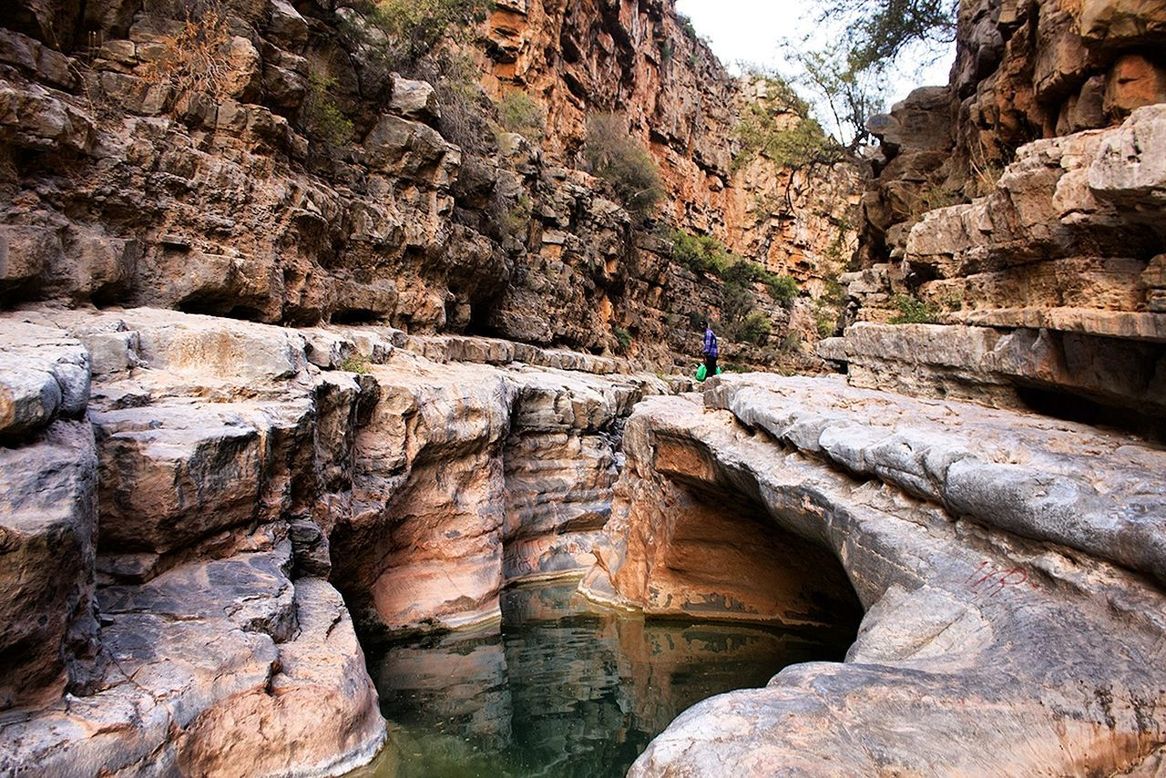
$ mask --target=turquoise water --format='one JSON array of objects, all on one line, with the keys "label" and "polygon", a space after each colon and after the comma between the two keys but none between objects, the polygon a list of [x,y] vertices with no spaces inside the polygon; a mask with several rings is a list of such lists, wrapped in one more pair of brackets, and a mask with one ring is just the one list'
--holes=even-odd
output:
[{"label": "turquoise water", "polygon": [[559,778],[622,777],[638,755],[678,714],[700,700],[733,689],[762,686],[784,666],[801,661],[842,659],[847,642],[747,625],[645,621],[596,609],[575,593],[575,581],[511,589],[503,593],[503,626],[484,633],[454,633],[371,649],[368,664],[380,694],[383,713],[390,723],[390,747],[362,776],[380,778],[490,778],[548,776]]}]

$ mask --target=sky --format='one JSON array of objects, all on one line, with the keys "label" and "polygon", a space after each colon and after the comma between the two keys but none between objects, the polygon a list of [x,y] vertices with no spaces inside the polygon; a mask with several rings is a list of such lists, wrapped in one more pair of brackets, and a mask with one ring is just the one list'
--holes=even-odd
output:
[{"label": "sky", "polygon": [[[780,72],[789,72],[780,58],[778,42],[783,38],[800,39],[808,33],[820,41],[839,31],[824,28],[809,16],[815,4],[801,0],[677,0],[676,9],[690,18],[698,35],[707,39],[720,60],[736,73],[735,63],[742,62],[776,68]],[[909,52],[890,79],[886,109],[903,98],[916,86],[945,85],[955,55],[953,46],[944,49]]]}]

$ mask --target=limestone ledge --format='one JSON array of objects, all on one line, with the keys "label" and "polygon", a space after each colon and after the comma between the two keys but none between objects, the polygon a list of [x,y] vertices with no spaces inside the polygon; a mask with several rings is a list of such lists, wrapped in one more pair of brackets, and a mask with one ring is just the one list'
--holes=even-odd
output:
[{"label": "limestone ledge", "polygon": [[[850,384],[861,388],[890,390],[917,396],[963,399],[999,407],[1024,408],[1023,392],[1034,387],[1057,393],[1061,398],[1079,397],[1112,409],[1118,415],[1142,414],[1150,420],[1166,417],[1166,348],[1158,342],[1137,340],[1123,322],[1161,329],[1163,314],[1052,310],[1018,311],[1016,316],[970,314],[967,321],[999,326],[855,324],[841,336],[820,342],[817,351],[823,358],[846,366]],[[1115,336],[1119,328],[1124,337],[1096,336],[1097,320],[1115,319]],[[1067,322],[1082,313],[1090,332],[1073,331]],[[1062,326],[1050,327],[1056,317]]]},{"label": "limestone ledge", "polygon": [[914,297],[929,305],[934,318],[944,323],[1015,329],[1042,329],[1068,334],[1160,345],[1166,341],[1166,323],[1161,304],[1166,281],[1161,271],[1166,240],[1162,217],[1166,193],[1166,105],[1149,105],[1132,112],[1121,126],[1038,140],[1023,146],[984,195],[970,202],[928,210],[903,233],[903,247],[891,259],[842,278],[857,305],[853,315],[858,321],[891,321],[904,297]]},{"label": "limestone ledge", "polygon": [[[653,591],[691,560],[682,541],[689,501],[727,505],[746,500],[773,532],[810,544],[840,565],[866,611],[859,634],[844,663],[806,663],[785,668],[765,688],[728,693],[698,704],[676,719],[636,762],[629,775],[785,775],[885,773],[955,775],[1157,774],[1165,744],[1166,570],[1166,512],[1161,488],[1166,454],[1134,439],[1037,416],[948,401],[918,400],[848,387],[842,380],[741,376],[716,379],[700,404],[685,398],[651,398],[633,413],[624,436],[628,463],[616,492],[607,553],[585,581],[585,588],[648,610]],[[718,589],[726,600],[742,593],[741,580],[769,573],[738,569],[733,588]]]}]

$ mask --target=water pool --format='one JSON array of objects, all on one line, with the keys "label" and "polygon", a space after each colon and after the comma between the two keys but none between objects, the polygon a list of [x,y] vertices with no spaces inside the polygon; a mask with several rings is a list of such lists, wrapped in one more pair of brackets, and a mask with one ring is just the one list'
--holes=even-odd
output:
[{"label": "water pool", "polygon": [[372,766],[358,773],[363,778],[525,778],[529,777],[600,778],[623,776],[637,756],[678,714],[696,702],[732,689],[762,686],[784,666],[803,661],[841,659],[852,637],[787,631],[762,626],[716,622],[647,621],[598,609],[576,593],[576,581],[512,588],[503,593],[503,625],[480,633],[453,633],[386,645],[369,650],[369,667],[380,694],[383,714],[389,721],[390,745]]}]

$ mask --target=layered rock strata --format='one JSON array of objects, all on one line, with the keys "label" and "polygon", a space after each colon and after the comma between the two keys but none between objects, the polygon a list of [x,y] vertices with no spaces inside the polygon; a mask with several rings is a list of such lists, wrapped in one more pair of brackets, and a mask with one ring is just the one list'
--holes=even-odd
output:
[{"label": "layered rock strata", "polygon": [[[623,419],[640,398],[669,389],[660,379],[611,376],[617,365],[597,357],[526,348],[521,354],[545,368],[514,361],[514,344],[470,338],[413,340],[385,327],[289,329],[154,309],[41,311],[5,315],[0,359],[18,360],[20,368],[0,373],[6,427],[0,460],[7,488],[0,527],[4,625],[0,635],[0,773],[47,769],[57,774],[336,775],[372,757],[386,734],[356,632],[425,631],[499,619],[499,590],[510,581],[583,572],[610,503]],[[408,342],[439,362],[403,350]]]},{"label": "layered rock strata", "polygon": [[[848,387],[841,379],[791,379],[746,376],[722,379],[702,398],[663,398],[646,401],[629,420],[625,438],[628,463],[614,504],[608,557],[588,575],[584,591],[651,612],[658,586],[666,587],[687,565],[684,542],[672,536],[689,510],[677,493],[746,500],[774,539],[791,535],[837,564],[865,610],[857,641],[842,664],[812,662],[786,668],[763,689],[732,692],[698,704],[675,720],[636,763],[630,775],[819,773],[825,763],[832,773],[1025,774],[1155,773],[1166,741],[1166,723],[1161,719],[1166,643],[1166,517],[1161,492],[1162,452],[1135,440],[1069,423],[949,401],[918,400]],[[742,603],[753,603],[742,583],[766,571],[738,568],[735,587],[715,579],[702,589]],[[803,585],[833,591],[831,566],[817,565],[822,574]]]},{"label": "layered rock strata", "polygon": [[1166,353],[1166,316],[1161,309],[1160,255],[1166,247],[1162,220],[1166,173],[1161,163],[1166,145],[1166,106],[1136,109],[1121,127],[1038,141],[1021,148],[990,194],[971,203],[929,211],[909,231],[900,263],[878,265],[848,277],[858,319],[882,323],[901,313],[905,300],[945,324],[966,326],[897,329],[867,326],[853,327],[842,340],[823,343],[822,355],[851,365],[856,383],[921,393],[953,392],[961,396],[1018,403],[1016,392],[1029,388],[1072,394],[1103,406],[1162,419],[1166,397],[1162,368]]},{"label": "layered rock strata", "polygon": [[[691,351],[692,321],[726,305],[722,280],[672,262],[666,227],[714,234],[751,260],[797,276],[816,297],[841,267],[842,248],[853,243],[859,173],[847,167],[808,179],[763,158],[738,171],[732,165],[737,114],[754,99],[676,19],[670,0],[646,0],[615,9],[603,4],[500,4],[461,48],[481,65],[483,86],[456,74],[431,74],[437,86],[389,73],[382,35],[351,8],[235,0],[161,2],[96,11],[74,1],[46,5],[20,0],[0,16],[0,306],[40,299],[79,304],[151,306],[292,326],[383,322],[411,332],[489,334],[534,344],[631,355],[641,363],[670,367]],[[629,215],[606,184],[588,173],[582,150],[587,116],[618,109],[662,169],[666,191],[657,226]],[[758,283],[749,289],[774,332],[772,341],[738,351],[741,363],[814,362],[805,355],[777,353],[782,335],[791,330],[816,340],[809,296],[788,311]],[[495,104],[516,92],[545,117],[521,134],[504,130]],[[777,190],[790,192],[787,208],[770,207]]]},{"label": "layered rock strata", "polygon": [[883,140],[884,157],[874,185],[863,198],[864,259],[870,263],[901,251],[909,228],[924,213],[945,203],[986,194],[1022,145],[1038,140],[1117,125],[1138,108],[1166,102],[1166,63],[1160,55],[1166,27],[1166,9],[1160,3],[1117,0],[963,0],[958,5],[956,37],[957,54],[948,86],[920,88],[885,115],[873,118],[869,128]]}]

